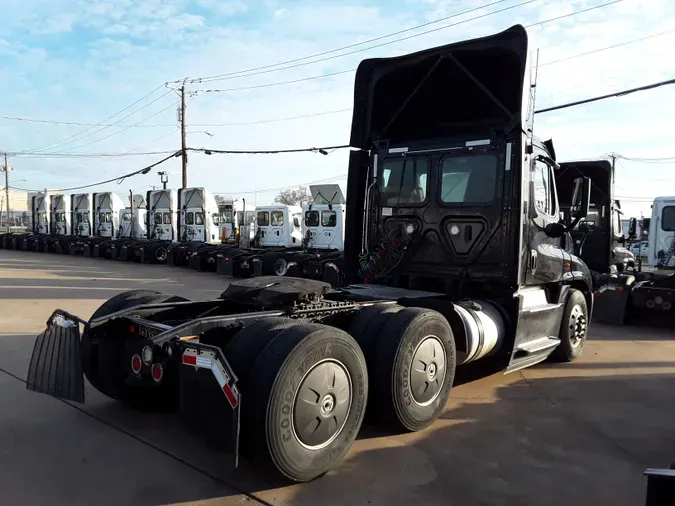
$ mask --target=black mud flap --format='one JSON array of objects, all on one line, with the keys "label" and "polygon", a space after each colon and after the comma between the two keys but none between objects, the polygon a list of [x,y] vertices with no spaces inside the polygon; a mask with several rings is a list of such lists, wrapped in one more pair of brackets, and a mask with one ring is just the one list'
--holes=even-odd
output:
[{"label": "black mud flap", "polygon": [[617,285],[610,284],[600,287],[594,294],[594,302],[592,319],[598,322],[617,325],[622,325],[625,320],[626,313],[629,297],[629,289],[625,287]]},{"label": "black mud flap", "polygon": [[221,350],[215,347],[201,344],[185,343],[181,350],[180,393],[180,416],[185,429],[204,440],[211,447],[231,454],[234,458],[234,466],[238,467],[241,395],[236,385],[237,379],[223,355]]},{"label": "black mud flap", "polygon": [[81,403],[85,402],[84,382],[81,359],[80,342],[80,333],[78,325],[67,326],[52,325],[39,335],[36,340],[30,362],[26,386],[28,390],[46,394],[62,399]]}]

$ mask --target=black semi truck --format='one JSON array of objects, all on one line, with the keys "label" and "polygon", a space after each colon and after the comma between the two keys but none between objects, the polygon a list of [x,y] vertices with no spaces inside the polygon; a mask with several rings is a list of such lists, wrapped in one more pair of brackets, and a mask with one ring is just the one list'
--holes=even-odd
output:
[{"label": "black semi truck", "polygon": [[561,209],[564,214],[569,213],[572,204],[571,200],[575,182],[580,177],[588,177],[591,181],[591,202],[587,215],[570,233],[568,240],[572,251],[583,259],[593,274],[596,287],[603,283],[606,275],[636,269],[636,260],[634,255],[626,246],[629,238],[624,235],[621,219],[622,215],[620,201],[614,198],[614,173],[611,162],[605,160],[585,160],[561,163],[555,182],[560,198]]},{"label": "black semi truck", "polygon": [[84,403],[84,377],[103,394],[138,409],[177,408],[187,428],[200,433],[211,444],[272,468],[290,480],[308,481],[338,466],[356,438],[366,413],[374,421],[412,432],[428,427],[443,413],[457,368],[475,361],[491,361],[509,373],[548,360],[573,362],[583,351],[593,304],[591,273],[583,261],[562,246],[563,237],[588,213],[591,180],[577,177],[573,187],[569,222],[562,222],[554,180],[559,169],[551,141],[540,142],[532,135],[533,92],[529,78],[528,39],[525,29],[518,25],[497,34],[397,57],[364,60],[356,73],[348,182],[344,274],[347,284],[337,289],[321,281],[272,275],[233,281],[217,300],[197,301],[150,291],[124,292],[106,301],[87,321],[57,309],[35,344],[28,375],[28,389]]}]

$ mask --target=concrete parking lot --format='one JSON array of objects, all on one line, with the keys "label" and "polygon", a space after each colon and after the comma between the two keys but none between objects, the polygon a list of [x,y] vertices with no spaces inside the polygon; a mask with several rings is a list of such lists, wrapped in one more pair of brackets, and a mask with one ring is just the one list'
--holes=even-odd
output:
[{"label": "concrete parking lot", "polygon": [[150,288],[201,300],[216,296],[228,285],[226,277],[163,266],[145,266],[96,259],[0,250],[0,505],[148,505],[167,504],[422,505],[643,505],[647,480],[641,475],[646,467],[667,466],[675,456],[675,336],[663,330],[593,325],[584,355],[577,363],[562,365],[544,364],[506,376],[498,374],[469,381],[467,374],[461,375],[442,418],[427,430],[415,434],[387,435],[365,425],[346,461],[337,471],[309,484],[287,486],[262,476],[244,462],[236,471],[228,455],[216,452],[183,431],[173,416],[130,412],[88,387],[86,405],[72,404],[25,390],[24,382],[34,341],[52,310],[58,306],[86,318],[106,299],[126,289]]}]

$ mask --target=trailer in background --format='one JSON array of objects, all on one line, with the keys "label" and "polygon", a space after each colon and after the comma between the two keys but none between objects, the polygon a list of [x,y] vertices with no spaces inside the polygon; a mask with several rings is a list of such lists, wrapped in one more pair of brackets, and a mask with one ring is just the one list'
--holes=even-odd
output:
[{"label": "trailer in background", "polygon": [[[652,214],[649,220],[648,249],[648,269],[611,275],[599,289],[595,291],[595,299],[596,311],[603,315],[602,321],[615,324],[636,322],[654,325],[675,326],[675,312],[673,308],[675,301],[675,197],[657,197],[652,206]],[[629,228],[632,240],[637,238],[638,223],[636,218],[631,218]]]}]

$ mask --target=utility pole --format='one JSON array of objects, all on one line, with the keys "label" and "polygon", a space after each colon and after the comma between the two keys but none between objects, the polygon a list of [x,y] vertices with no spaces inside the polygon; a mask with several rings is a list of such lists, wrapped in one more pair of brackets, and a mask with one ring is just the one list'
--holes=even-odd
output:
[{"label": "utility pole", "polygon": [[615,181],[615,165],[617,156],[616,153],[611,153],[610,156],[612,163],[611,168],[612,166],[612,185],[614,185]]},{"label": "utility pole", "polygon": [[186,126],[186,116],[185,93],[185,85],[183,84],[180,89],[181,99],[180,119],[181,125],[181,135],[182,157],[182,188],[187,188],[187,167],[188,161],[187,157]]},{"label": "utility pole", "polygon": [[9,190],[9,183],[8,176],[10,169],[7,159],[7,153],[3,153],[4,161],[3,170],[5,174],[5,194],[6,214],[7,232],[10,233],[10,213]]}]

